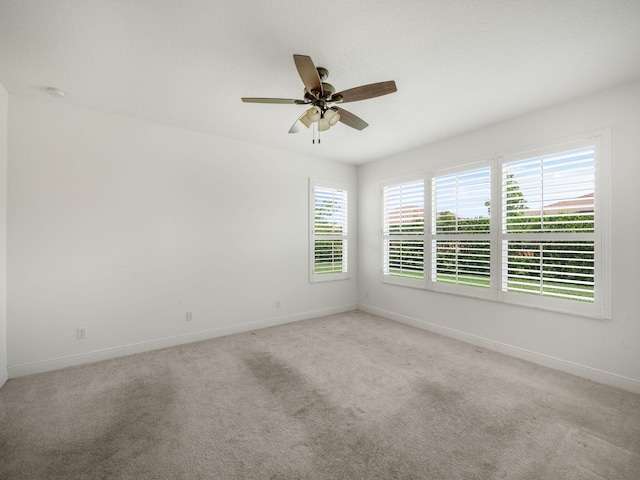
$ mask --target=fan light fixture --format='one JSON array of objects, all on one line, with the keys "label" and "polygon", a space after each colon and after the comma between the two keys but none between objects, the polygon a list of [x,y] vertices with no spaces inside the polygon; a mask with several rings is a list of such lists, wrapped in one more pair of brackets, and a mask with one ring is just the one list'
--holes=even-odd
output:
[{"label": "fan light fixture", "polygon": [[336,125],[340,118],[340,114],[334,110],[330,109],[329,109],[325,112],[324,116],[324,120],[328,123],[329,127]]},{"label": "fan light fixture", "polygon": [[310,128],[312,124],[317,123],[319,131],[325,131],[336,124],[339,121],[340,117],[339,113],[331,109],[325,109],[323,113],[321,108],[317,106],[313,106],[303,115],[298,119],[308,128]]},{"label": "fan light fixture", "polygon": [[308,110],[306,116],[310,122],[314,123],[319,121],[320,120],[322,116],[322,112],[320,108],[318,106],[314,106]]}]

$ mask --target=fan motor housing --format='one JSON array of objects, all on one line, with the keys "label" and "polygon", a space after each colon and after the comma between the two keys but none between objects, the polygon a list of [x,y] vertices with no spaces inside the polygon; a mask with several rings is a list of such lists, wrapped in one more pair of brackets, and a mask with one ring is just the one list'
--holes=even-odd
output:
[{"label": "fan motor housing", "polygon": [[[323,92],[322,96],[318,95],[319,98],[327,99],[333,95],[337,91],[333,85],[322,82],[322,88]],[[305,99],[313,100],[317,98],[315,94],[310,93],[305,87],[304,92],[303,90]]]},{"label": "fan motor housing", "polygon": [[325,97],[334,94],[336,90],[334,86],[330,84],[322,82],[323,93]]}]

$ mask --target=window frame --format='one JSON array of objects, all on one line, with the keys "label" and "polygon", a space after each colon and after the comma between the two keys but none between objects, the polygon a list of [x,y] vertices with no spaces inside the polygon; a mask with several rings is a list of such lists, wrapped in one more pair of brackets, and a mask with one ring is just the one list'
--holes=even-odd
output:
[{"label": "window frame", "polygon": [[[609,175],[609,130],[603,130],[591,134],[572,138],[553,145],[539,147],[523,151],[506,154],[497,158],[498,188],[502,188],[501,182],[506,164],[531,158],[549,156],[590,146],[594,146],[594,164],[595,172],[594,187],[595,193],[593,234],[559,232],[545,233],[511,233],[503,231],[502,224],[502,197],[500,193],[500,221],[496,229],[498,237],[497,243],[499,264],[500,287],[496,295],[498,300],[505,303],[589,317],[607,319],[611,318],[610,299],[611,295],[610,274],[610,228],[609,224],[610,192],[608,183]],[[542,241],[546,240],[567,241],[594,240],[594,302],[590,303],[507,291],[503,279],[505,249],[506,241],[519,239],[523,240]]]},{"label": "window frame", "polygon": [[[381,282],[391,284],[425,289],[436,292],[459,295],[572,315],[601,319],[611,319],[611,230],[610,147],[610,129],[602,129],[593,132],[539,145],[532,148],[515,150],[485,157],[481,159],[423,173],[410,174],[381,181],[382,241],[381,247],[382,253]],[[503,188],[502,183],[504,166],[510,162],[566,152],[588,146],[594,146],[595,183],[594,230],[592,235],[594,243],[594,303],[507,291],[503,286],[503,264],[508,261],[504,257],[505,241],[521,234],[510,233],[502,231],[503,205]],[[442,234],[435,234],[433,181],[440,176],[473,171],[486,166],[490,167],[490,231],[488,236],[490,243],[490,288],[435,282],[432,277],[436,260],[433,250],[437,239],[442,238]],[[424,218],[425,225],[424,238],[424,278],[420,280],[384,275],[385,257],[385,187],[420,180],[425,181]],[[571,237],[575,233],[565,232],[564,237],[571,241],[579,241],[578,236]],[[473,238],[476,234],[460,234],[460,239]],[[527,238],[535,237],[536,233],[526,233]],[[543,231],[537,241],[545,240]]]},{"label": "window frame", "polygon": [[[310,178],[309,181],[309,282],[312,283],[346,280],[350,279],[350,264],[349,260],[350,244],[350,216],[351,190],[350,185],[339,182],[322,180]],[[343,234],[328,235],[326,234],[318,235],[315,230],[316,224],[315,220],[316,216],[316,188],[345,192],[345,201],[346,205],[344,213]],[[316,273],[316,240],[342,241],[343,271],[339,272],[323,273]]]}]

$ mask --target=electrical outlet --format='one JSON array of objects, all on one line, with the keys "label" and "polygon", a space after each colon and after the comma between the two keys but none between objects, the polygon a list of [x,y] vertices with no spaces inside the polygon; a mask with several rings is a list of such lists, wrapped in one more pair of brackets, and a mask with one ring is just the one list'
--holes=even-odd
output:
[{"label": "electrical outlet", "polygon": [[281,303],[280,300],[276,300],[276,308],[280,308],[281,307]]},{"label": "electrical outlet", "polygon": [[192,321],[193,319],[193,312],[186,312],[186,321]]},{"label": "electrical outlet", "polygon": [[80,327],[82,328],[77,328],[77,339],[86,339],[87,335],[87,328],[85,327]]}]

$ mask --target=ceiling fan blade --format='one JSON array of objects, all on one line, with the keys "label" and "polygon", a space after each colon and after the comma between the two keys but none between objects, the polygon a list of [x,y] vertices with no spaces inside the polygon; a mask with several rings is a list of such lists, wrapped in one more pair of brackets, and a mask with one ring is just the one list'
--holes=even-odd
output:
[{"label": "ceiling fan blade", "polygon": [[304,100],[291,99],[275,98],[254,98],[242,97],[242,102],[253,103],[257,103],[280,104],[307,104]]},{"label": "ceiling fan blade", "polygon": [[307,114],[306,110],[294,123],[291,127],[288,133],[298,133],[305,126],[301,121],[302,117],[303,117]]},{"label": "ceiling fan blade", "polygon": [[394,81],[385,81],[387,82],[382,82],[365,85],[339,92],[333,95],[334,97],[341,96],[343,100],[342,103],[364,100],[396,92],[397,90],[396,85]]},{"label": "ceiling fan blade", "polygon": [[323,93],[321,80],[318,72],[312,60],[309,56],[294,54],[293,56],[295,64],[301,79],[308,92],[316,91],[318,92]]},{"label": "ceiling fan blade", "polygon": [[331,109],[339,113],[340,116],[339,121],[349,126],[358,130],[362,130],[369,125],[363,120],[349,111],[336,107],[331,107]]}]

